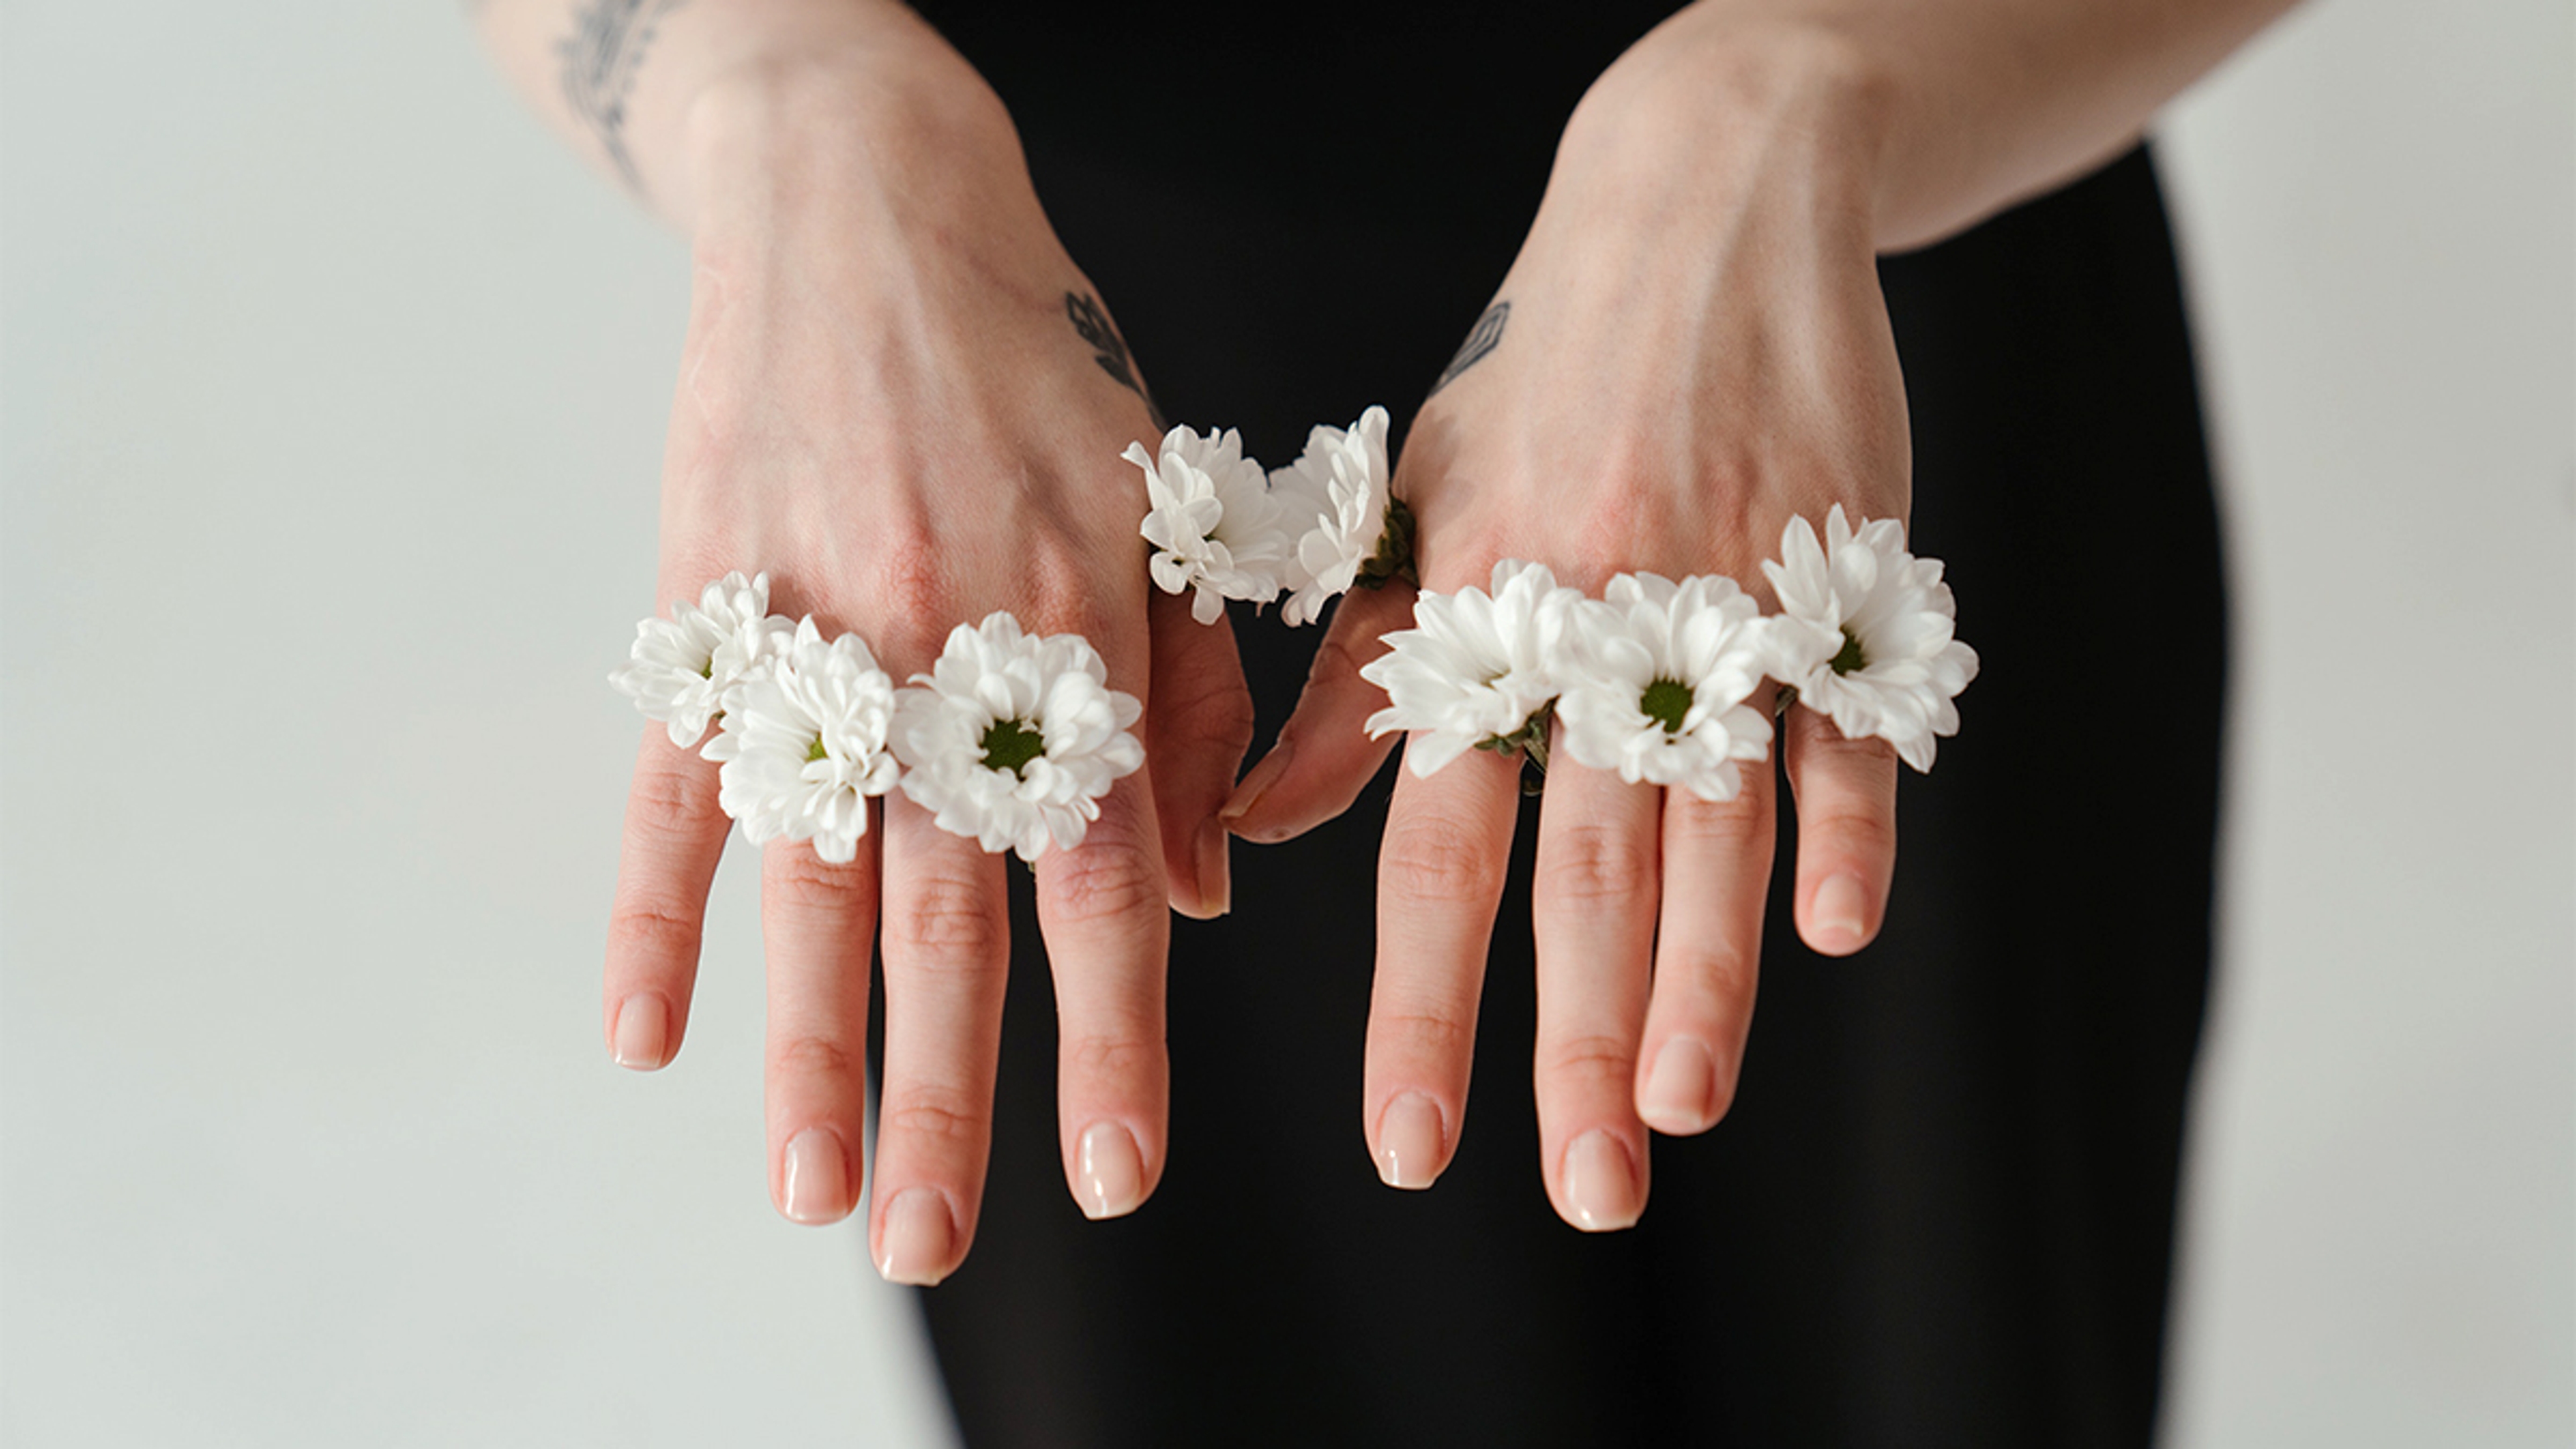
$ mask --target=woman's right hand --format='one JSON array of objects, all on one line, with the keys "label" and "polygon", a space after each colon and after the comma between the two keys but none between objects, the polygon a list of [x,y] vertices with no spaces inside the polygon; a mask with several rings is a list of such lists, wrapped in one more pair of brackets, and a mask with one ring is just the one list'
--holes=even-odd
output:
[{"label": "woman's right hand", "polygon": [[[860,634],[898,683],[930,667],[951,627],[1008,609],[1032,632],[1080,632],[1105,659],[1110,685],[1143,699],[1148,766],[1116,784],[1081,846],[1037,862],[1038,907],[1061,1013],[1060,1123],[1066,1177],[1084,1213],[1097,1219],[1130,1212],[1153,1190],[1164,1164],[1168,1071],[1164,1039],[1165,903],[1198,916],[1226,908],[1226,832],[1215,820],[1250,736],[1251,711],[1229,629],[1194,625],[1185,601],[1150,592],[1138,528],[1143,492],[1120,450],[1157,432],[1122,342],[1044,220],[1001,105],[943,46],[905,68],[901,85],[819,64],[761,67],[711,84],[689,105],[681,158],[695,257],[692,314],[667,440],[657,601],[689,597],[729,570],[769,572],[773,612]],[[1008,950],[1004,866],[897,792],[887,795],[852,864],[828,865],[805,843],[773,843],[763,856],[762,920],[768,971],[767,1128],[772,1201],[797,1222],[838,1221],[859,1202],[871,942],[881,947],[887,1009],[870,1247],[887,1278],[930,1284],[956,1268],[973,1236],[986,1165]],[[628,808],[605,976],[605,1028],[624,1065],[658,1069],[681,1043],[698,957],[704,903],[730,824],[717,807],[717,767],[647,726]]]}]

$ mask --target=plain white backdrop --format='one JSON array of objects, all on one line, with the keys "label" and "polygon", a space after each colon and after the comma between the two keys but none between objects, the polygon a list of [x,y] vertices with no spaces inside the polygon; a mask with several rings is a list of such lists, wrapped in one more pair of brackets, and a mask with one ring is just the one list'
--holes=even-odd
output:
[{"label": "plain white backdrop", "polygon": [[[785,1440],[939,1447],[950,1433],[909,1299],[876,1283],[857,1228],[795,1229],[766,1206],[758,1105],[759,962],[751,873],[736,859],[720,885],[689,1051],[659,1078],[615,1071],[599,1046],[595,974],[634,718],[601,680],[650,597],[659,442],[686,301],[684,253],[568,160],[488,74],[453,6],[10,0],[0,10],[0,1439],[11,1445],[695,1445]],[[2167,1441],[2176,1446],[2567,1445],[2576,1434],[2576,49],[2565,0],[2325,0],[2294,16],[2179,104],[2160,129],[2184,236],[2232,529],[2239,640],[2220,982],[2197,1110]]]}]

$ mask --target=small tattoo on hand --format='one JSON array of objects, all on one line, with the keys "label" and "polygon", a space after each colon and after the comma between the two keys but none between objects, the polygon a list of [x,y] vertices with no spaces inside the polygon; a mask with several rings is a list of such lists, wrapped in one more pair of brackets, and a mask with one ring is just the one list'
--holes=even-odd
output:
[{"label": "small tattoo on hand", "polygon": [[625,143],[626,104],[658,21],[684,0],[592,0],[575,13],[573,33],[558,44],[562,61],[561,84],[568,108],[596,137],[630,191],[643,192],[642,181]]},{"label": "small tattoo on hand", "polygon": [[1509,299],[1497,302],[1480,317],[1456,353],[1432,385],[1426,397],[1435,395],[1462,374],[1495,350],[1502,338],[1511,308]]},{"label": "small tattoo on hand", "polygon": [[1078,336],[1095,350],[1095,360],[1102,370],[1121,385],[1135,392],[1144,400],[1154,426],[1159,430],[1166,428],[1163,417],[1148,390],[1134,372],[1127,346],[1092,294],[1067,291],[1064,298],[1067,315]]}]

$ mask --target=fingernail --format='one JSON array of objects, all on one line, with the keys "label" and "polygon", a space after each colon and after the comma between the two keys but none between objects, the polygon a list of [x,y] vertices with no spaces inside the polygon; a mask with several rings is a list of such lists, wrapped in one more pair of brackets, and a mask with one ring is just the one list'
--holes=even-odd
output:
[{"label": "fingernail", "polygon": [[1712,1054],[1698,1040],[1675,1036],[1658,1051],[1638,1105],[1639,1115],[1656,1130],[1670,1134],[1698,1133],[1711,1124],[1716,1083],[1716,1068]]},{"label": "fingernail", "polygon": [[882,1249],[878,1264],[881,1275],[890,1282],[928,1287],[938,1284],[950,1271],[954,1236],[951,1216],[944,1197],[931,1188],[916,1187],[902,1192],[886,1208],[880,1236]]},{"label": "fingernail", "polygon": [[1124,1127],[1112,1122],[1099,1122],[1086,1129],[1079,1142],[1077,1172],[1079,1201],[1086,1216],[1095,1220],[1117,1217],[1134,1211],[1141,1203],[1143,1192],[1143,1166],[1135,1140]]},{"label": "fingernail", "polygon": [[618,1065],[635,1070],[653,1070],[663,1065],[666,1059],[669,1014],[660,998],[649,993],[637,993],[626,998],[619,1007],[613,1030],[612,1055]]},{"label": "fingernail", "polygon": [[1848,938],[1850,949],[1856,949],[1865,938],[1864,913],[1866,909],[1865,889],[1858,875],[1844,873],[1831,876],[1819,886],[1812,902],[1810,916],[1818,937],[1840,935]]},{"label": "fingernail", "polygon": [[1635,1176],[1626,1146],[1605,1130],[1596,1129],[1577,1139],[1566,1151],[1563,1192],[1577,1227],[1586,1232],[1612,1231],[1632,1227],[1639,1217]]},{"label": "fingernail", "polygon": [[1222,820],[1212,818],[1201,825],[1195,841],[1196,872],[1202,910],[1206,919],[1221,916],[1230,910],[1230,833]]},{"label": "fingernail", "polygon": [[786,1146],[782,1213],[797,1223],[816,1225],[833,1223],[848,1215],[846,1157],[839,1137],[826,1128],[809,1128],[795,1135]]},{"label": "fingernail", "polygon": [[1230,825],[1252,811],[1288,768],[1294,753],[1292,739],[1283,732],[1264,759],[1240,782],[1231,796],[1218,812],[1218,819]]},{"label": "fingernail", "polygon": [[1392,1187],[1417,1190],[1431,1187],[1444,1163],[1445,1133],[1442,1111],[1432,1099],[1417,1091],[1397,1097],[1382,1110],[1377,1133],[1377,1163],[1383,1182]]}]

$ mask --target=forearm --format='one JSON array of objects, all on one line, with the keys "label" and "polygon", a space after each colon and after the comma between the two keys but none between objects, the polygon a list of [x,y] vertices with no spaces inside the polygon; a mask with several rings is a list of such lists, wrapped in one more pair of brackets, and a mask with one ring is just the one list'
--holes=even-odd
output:
[{"label": "forearm", "polygon": [[1718,134],[1748,109],[1776,118],[1786,108],[1832,131],[1831,148],[1848,160],[1878,248],[1888,250],[1923,244],[2069,179],[2134,141],[2158,107],[2292,4],[2291,0],[1700,0],[1632,49],[1596,86],[1585,111],[1651,115],[1697,136]]},{"label": "forearm", "polygon": [[743,174],[747,163],[805,159],[808,172],[824,166],[854,190],[977,184],[1020,177],[1018,145],[1000,103],[970,66],[908,9],[892,0],[489,0],[477,10],[478,25],[500,68],[533,107],[588,159],[682,231],[697,234],[707,222],[710,196],[724,212],[764,180]]}]

